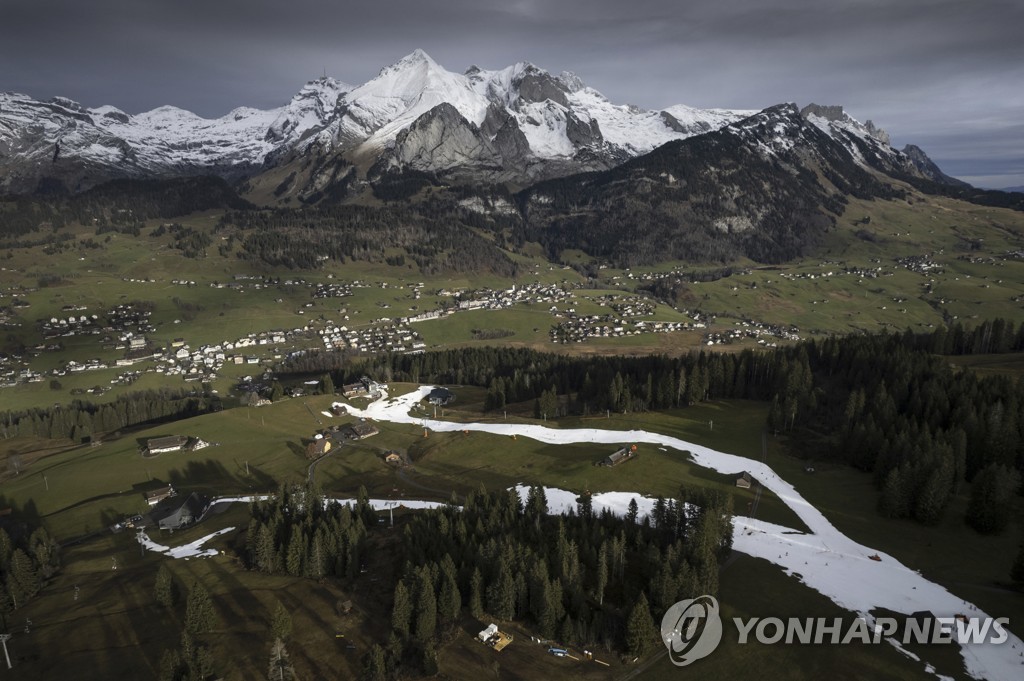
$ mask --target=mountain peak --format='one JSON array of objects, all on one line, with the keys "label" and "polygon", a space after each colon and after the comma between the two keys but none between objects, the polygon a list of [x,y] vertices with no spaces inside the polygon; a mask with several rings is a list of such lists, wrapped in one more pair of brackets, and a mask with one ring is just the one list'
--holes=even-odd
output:
[{"label": "mountain peak", "polygon": [[570,71],[563,71],[557,78],[566,88],[571,93],[577,92],[585,88],[586,86],[582,79],[575,73]]},{"label": "mountain peak", "polygon": [[405,67],[424,65],[437,67],[439,65],[423,50],[419,47],[390,66],[383,68],[381,73],[391,70],[396,70]]}]

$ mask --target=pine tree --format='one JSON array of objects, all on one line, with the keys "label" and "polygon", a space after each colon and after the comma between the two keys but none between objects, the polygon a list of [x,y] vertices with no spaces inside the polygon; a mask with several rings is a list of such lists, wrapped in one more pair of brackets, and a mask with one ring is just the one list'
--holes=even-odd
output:
[{"label": "pine tree", "polygon": [[276,402],[284,398],[284,391],[283,386],[276,380],[272,382],[271,391],[269,396],[270,402]]},{"label": "pine tree", "polygon": [[435,676],[438,672],[437,651],[433,644],[427,644],[423,649],[420,664],[422,673],[426,676]]},{"label": "pine tree", "polygon": [[632,656],[637,657],[642,656],[648,652],[658,640],[658,633],[650,613],[648,600],[642,591],[626,621],[626,644],[628,653]]},{"label": "pine tree", "polygon": [[446,573],[441,576],[442,581],[442,585],[437,604],[437,611],[440,622],[445,625],[449,625],[455,622],[458,618],[461,607],[461,595],[459,591],[457,582],[454,575]]},{"label": "pine tree", "polygon": [[360,676],[360,681],[385,681],[386,677],[386,667],[384,649],[378,644],[374,644],[366,654],[363,659],[362,670]]},{"label": "pine tree", "polygon": [[289,640],[291,636],[293,624],[292,619],[289,612],[282,603],[278,602],[273,614],[271,626],[272,637],[277,641],[283,642]]},{"label": "pine tree", "polygon": [[1014,497],[1020,487],[1021,478],[1017,471],[998,464],[990,464],[978,474],[973,482],[966,518],[967,523],[980,533],[987,534],[997,534],[1007,527],[1011,517]]},{"label": "pine tree", "polygon": [[259,529],[255,544],[255,554],[256,566],[261,572],[272,573],[278,571],[278,554],[275,548],[273,533],[267,525],[261,525]]},{"label": "pine tree", "polygon": [[402,636],[408,636],[410,631],[412,612],[412,607],[409,593],[403,580],[399,580],[394,590],[394,594],[391,623],[393,629]]},{"label": "pine tree", "polygon": [[639,514],[638,504],[635,497],[630,499],[625,519],[630,525],[636,525]]},{"label": "pine tree", "polygon": [[294,576],[301,576],[303,573],[303,567],[305,562],[306,544],[302,531],[295,527],[287,548],[285,563],[286,569],[289,575]]},{"label": "pine tree", "polygon": [[563,618],[560,625],[558,633],[560,641],[563,645],[567,645],[574,640],[574,634],[575,628],[573,620],[570,615],[566,614]]},{"label": "pine tree", "polygon": [[186,633],[197,634],[213,629],[216,623],[216,615],[210,594],[202,584],[195,582],[189,595],[186,607],[185,621]]},{"label": "pine tree", "polygon": [[436,630],[437,618],[437,603],[429,570],[424,567],[420,571],[416,592],[416,604],[414,616],[414,634],[418,640],[425,642],[433,638]]},{"label": "pine tree", "polygon": [[935,524],[940,520],[948,502],[952,488],[952,454],[945,456],[938,467],[933,468],[919,492],[915,503],[914,516],[917,520],[925,524]]},{"label": "pine tree", "polygon": [[155,597],[157,602],[165,607],[170,608],[177,602],[177,589],[171,572],[164,563],[161,563],[156,575],[155,590]]},{"label": "pine tree", "polygon": [[291,664],[284,642],[279,637],[273,642],[270,658],[268,673],[268,681],[288,681],[295,678],[294,669]]},{"label": "pine tree", "polygon": [[48,579],[58,570],[60,564],[59,551],[59,546],[56,541],[52,539],[44,528],[39,527],[32,534],[29,541],[29,548],[43,580]]},{"label": "pine tree", "polygon": [[7,575],[7,588],[15,604],[16,609],[37,594],[41,586],[40,578],[32,561],[24,551],[19,548],[12,553]]},{"label": "pine tree", "polygon": [[182,675],[182,664],[179,652],[175,650],[165,650],[162,656],[159,664],[158,677],[158,681],[178,681]]},{"label": "pine tree", "polygon": [[474,568],[470,584],[470,596],[468,605],[470,613],[473,617],[479,619],[484,615],[483,598],[483,578],[478,568]]},{"label": "pine tree", "polygon": [[515,613],[515,592],[513,579],[503,563],[499,568],[498,573],[494,580],[487,588],[487,610],[499,620],[511,620]]},{"label": "pine tree", "polygon": [[882,515],[889,518],[905,518],[908,514],[909,501],[905,485],[905,479],[900,468],[893,468],[887,475],[879,499],[879,510]]},{"label": "pine tree", "polygon": [[[597,573],[595,589],[595,595],[598,601],[599,605],[603,605],[605,590],[607,586],[609,573],[608,568],[608,550],[607,541],[602,542],[598,557]],[[630,503],[635,503],[635,499]]]}]

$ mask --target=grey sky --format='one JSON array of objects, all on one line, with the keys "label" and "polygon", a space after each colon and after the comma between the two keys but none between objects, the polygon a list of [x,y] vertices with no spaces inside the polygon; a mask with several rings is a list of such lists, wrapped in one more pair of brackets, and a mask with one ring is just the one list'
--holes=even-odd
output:
[{"label": "grey sky", "polygon": [[323,73],[357,85],[415,48],[422,48],[449,70],[462,71],[472,64],[494,69],[525,59],[553,72],[572,70],[611,99],[653,109],[679,103],[704,107],[759,108],[781,102],[843,104],[851,115],[888,129],[895,145],[917,143],[947,172],[985,187],[1024,185],[1024,39],[1024,2],[1017,0],[825,0],[593,0],[391,0],[360,4],[306,0],[0,0],[0,90],[20,91],[42,99],[61,94],[91,106],[110,104],[132,113],[170,103],[206,116],[219,116],[238,106],[273,107],[285,103],[305,82]]}]

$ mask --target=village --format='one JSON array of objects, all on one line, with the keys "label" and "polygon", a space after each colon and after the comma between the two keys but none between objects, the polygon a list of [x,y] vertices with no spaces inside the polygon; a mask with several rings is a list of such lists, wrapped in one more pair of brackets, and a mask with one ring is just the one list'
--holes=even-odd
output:
[{"label": "village", "polygon": [[[188,324],[170,339],[165,338],[169,327],[152,322],[153,303],[136,301],[114,305],[102,312],[91,312],[85,304],[64,304],[57,315],[35,321],[41,340],[20,354],[0,355],[0,389],[74,374],[120,368],[124,371],[103,377],[102,384],[125,387],[148,373],[206,383],[218,379],[226,365],[267,366],[283,359],[282,345],[293,355],[314,349],[361,353],[422,353],[430,347],[414,326],[418,323],[478,310],[503,310],[518,305],[544,305],[554,319],[547,336],[552,345],[582,344],[596,339],[625,338],[661,333],[700,332],[700,345],[713,346],[748,341],[767,347],[803,338],[797,326],[762,322],[745,316],[729,324],[721,315],[673,307],[682,319],[657,319],[659,306],[652,297],[628,292],[589,294],[581,281],[516,283],[504,289],[427,288],[424,282],[343,280],[329,273],[324,281],[254,274],[233,274],[225,281],[209,282],[208,287],[250,291],[307,289],[310,299],[293,310],[297,316],[310,315],[310,320],[292,328],[269,329],[194,346],[187,341]],[[872,265],[862,267],[828,259],[818,263],[818,271],[792,271],[764,268],[766,286],[775,279],[791,281],[853,277],[863,280],[892,276],[897,267],[932,276],[942,271],[930,254],[893,258],[893,266],[885,267],[880,258],[871,258]],[[667,280],[695,285],[721,278],[749,275],[756,271],[744,267],[699,274],[678,265],[665,272],[634,272],[628,269],[609,279],[645,283]],[[70,339],[82,336],[97,338],[106,356],[70,356],[55,368],[38,369],[32,358],[48,352],[65,352]],[[394,303],[378,300],[374,304],[386,314],[375,318],[349,307],[323,310],[331,300],[351,299],[363,289],[395,290]],[[39,289],[12,287],[0,294],[11,299],[5,320],[30,306],[25,296]],[[908,313],[907,295],[889,296],[877,309]],[[607,313],[578,313],[580,303],[609,309]],[[174,278],[170,284],[195,288],[197,281]],[[388,314],[404,300],[411,301],[405,313]],[[805,301],[812,306],[829,305],[830,297]],[[422,298],[440,302],[427,309],[417,309]],[[954,300],[946,294],[935,301],[942,306]],[[757,289],[757,281],[731,286]],[[151,277],[130,282],[161,283]],[[934,282],[925,284],[924,294],[931,292]],[[114,351],[124,352],[119,358],[109,356]],[[1013,251],[1004,257],[1019,257]]]}]

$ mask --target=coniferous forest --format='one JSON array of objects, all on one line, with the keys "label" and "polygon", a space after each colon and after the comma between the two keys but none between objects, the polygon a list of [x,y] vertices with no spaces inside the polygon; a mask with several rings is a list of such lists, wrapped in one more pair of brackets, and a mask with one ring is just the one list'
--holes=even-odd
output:
[{"label": "coniferous forest", "polygon": [[246,559],[250,569],[313,578],[329,576],[352,579],[371,557],[369,551],[388,551],[387,562],[397,566],[392,583],[380,587],[393,595],[387,604],[391,634],[388,646],[374,646],[363,659],[366,679],[389,677],[404,669],[435,674],[437,650],[449,640],[458,622],[467,614],[478,621],[518,622],[543,640],[585,647],[597,647],[633,658],[659,644],[653,615],[681,599],[717,593],[719,561],[730,552],[732,541],[732,498],[714,491],[682,489],[677,499],[658,499],[651,514],[640,517],[634,500],[624,518],[592,510],[589,495],[578,498],[576,509],[561,515],[550,515],[543,487],[531,488],[524,503],[515,490],[479,490],[434,511],[418,511],[399,521],[400,535],[391,541],[369,541],[372,533],[395,532],[380,528],[362,490],[353,507],[325,500],[314,488],[284,486],[274,498],[254,503],[246,540]]},{"label": "coniferous forest", "polygon": [[966,521],[981,533],[998,533],[1006,526],[1024,471],[1024,385],[1007,375],[984,376],[954,368],[944,356],[1024,351],[1024,329],[998,318],[968,329],[958,324],[923,334],[906,333],[835,337],[767,351],[692,354],[681,357],[572,357],[511,348],[463,348],[416,355],[391,355],[351,362],[324,355],[301,357],[289,368],[301,372],[334,370],[334,383],[350,382],[367,373],[389,380],[487,387],[487,409],[501,409],[507,403],[533,401],[536,413],[551,417],[612,411],[625,412],[684,407],[709,399],[750,399],[771,402],[766,429],[788,440],[792,453],[809,459],[838,461],[871,473],[881,494],[879,513],[890,518],[909,518],[928,525],[940,521],[952,497],[967,483],[973,483]]}]

